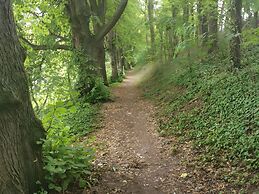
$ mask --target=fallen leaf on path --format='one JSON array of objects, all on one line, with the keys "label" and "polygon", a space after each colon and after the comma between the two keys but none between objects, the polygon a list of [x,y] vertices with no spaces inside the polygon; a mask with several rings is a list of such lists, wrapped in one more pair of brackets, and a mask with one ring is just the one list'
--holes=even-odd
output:
[{"label": "fallen leaf on path", "polygon": [[182,173],[180,177],[182,178],[186,178],[188,175],[188,173]]}]

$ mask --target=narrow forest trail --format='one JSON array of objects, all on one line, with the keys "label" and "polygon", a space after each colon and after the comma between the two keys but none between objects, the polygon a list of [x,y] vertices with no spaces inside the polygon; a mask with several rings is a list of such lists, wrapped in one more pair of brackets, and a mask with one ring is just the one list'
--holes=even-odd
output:
[{"label": "narrow forest trail", "polygon": [[115,100],[104,105],[103,110],[104,120],[102,129],[96,133],[97,142],[101,145],[97,152],[97,157],[95,164],[101,171],[101,178],[99,184],[95,187],[93,187],[91,193],[124,193],[149,194],[176,193],[183,190],[184,185],[178,181],[181,172],[177,170],[179,165],[176,158],[171,157],[168,151],[169,140],[158,136],[157,127],[154,117],[155,109],[153,105],[142,97],[141,91],[137,86],[140,79],[145,75],[148,70],[137,73],[130,72],[122,84],[114,88],[112,92]]},{"label": "narrow forest trail", "polygon": [[139,81],[146,75],[150,73],[151,68],[147,68],[139,72],[130,72],[122,84],[113,88],[112,92],[114,101],[104,104],[103,109],[103,127],[94,134],[96,137],[97,150],[96,159],[94,165],[99,176],[99,183],[84,193],[97,194],[119,193],[126,194],[184,194],[188,193],[197,194],[226,192],[227,193],[239,193],[233,188],[222,180],[217,178],[216,174],[212,168],[202,168],[198,170],[192,161],[194,154],[191,148],[191,143],[187,142],[182,146],[178,147],[177,140],[173,137],[160,137],[157,131],[158,127],[155,116],[156,110],[155,106],[149,101],[144,98],[141,90],[138,86]]}]

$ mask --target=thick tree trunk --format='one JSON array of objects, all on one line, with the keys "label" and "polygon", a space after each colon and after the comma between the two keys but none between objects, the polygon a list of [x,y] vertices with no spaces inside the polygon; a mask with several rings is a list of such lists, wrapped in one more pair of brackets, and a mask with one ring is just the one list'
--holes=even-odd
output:
[{"label": "thick tree trunk", "polygon": [[32,107],[29,95],[28,85],[23,64],[26,56],[18,40],[15,27],[10,0],[0,0],[0,83],[0,159],[0,194],[30,194],[37,191],[36,181],[42,181],[43,179],[41,146],[37,145],[37,141],[44,137],[44,130],[39,120],[36,119]]},{"label": "thick tree trunk", "polygon": [[70,20],[72,32],[74,48],[75,48],[75,53],[78,59],[77,60],[79,70],[78,74],[79,78],[78,88],[82,96],[83,96],[90,92],[93,87],[94,87],[95,83],[95,78],[99,76],[100,78],[100,74],[98,72],[97,59],[95,58],[95,54],[97,50],[95,42],[93,38],[90,30],[88,27],[90,24],[90,17],[92,16],[86,13],[90,11],[89,7],[84,0],[80,0],[76,1],[70,0],[68,6],[67,5],[68,12],[70,16]]},{"label": "thick tree trunk", "polygon": [[232,33],[232,37],[230,41],[230,57],[233,69],[234,68],[240,68],[241,66],[241,37],[242,21],[242,17],[241,13],[242,9],[242,0],[232,0],[230,1],[231,15],[231,22],[232,26],[231,27]]},{"label": "thick tree trunk", "polygon": [[[86,95],[94,86],[96,77],[102,77],[104,84],[108,85],[108,81],[107,79],[105,61],[104,38],[108,33],[114,26],[118,21],[125,9],[127,4],[128,0],[121,0],[119,5],[112,18],[110,22],[106,24],[105,21],[106,1],[104,0],[95,1],[75,0],[69,0],[67,5],[67,9],[69,14],[73,37],[73,42],[77,53],[82,53],[79,55],[84,55],[84,57],[80,56],[82,60],[79,59],[79,89],[82,96]],[[98,22],[91,20],[92,16],[97,16],[99,20]],[[93,32],[92,32],[90,23],[93,23]]]},{"label": "thick tree trunk", "polygon": [[211,53],[217,50],[218,46],[217,47],[218,41],[218,35],[217,37],[218,29],[218,0],[214,0],[210,3],[209,16],[209,37],[210,41],[209,48],[208,52]]}]

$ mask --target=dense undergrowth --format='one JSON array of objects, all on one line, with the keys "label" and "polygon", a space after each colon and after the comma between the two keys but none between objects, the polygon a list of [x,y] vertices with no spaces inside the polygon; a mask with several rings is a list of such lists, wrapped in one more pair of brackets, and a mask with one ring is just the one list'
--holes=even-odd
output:
[{"label": "dense undergrowth", "polygon": [[259,125],[258,121],[259,115],[259,98],[258,94],[259,88],[259,67],[258,60],[259,46],[243,50],[244,55],[243,60],[244,67],[240,70],[234,72],[230,70],[229,60],[224,53],[206,57],[194,54],[190,57],[180,56],[173,60],[172,64],[159,65],[157,69],[152,76],[144,85],[146,89],[146,95],[156,100],[163,108],[160,121],[160,133],[163,135],[178,135],[180,140],[192,140],[195,150],[199,153],[201,164],[212,163],[218,167],[222,167],[231,166],[231,172],[225,172],[225,179],[233,183],[240,185],[246,183],[259,184]]},{"label": "dense undergrowth", "polygon": [[99,106],[83,102],[78,102],[66,101],[68,102],[59,101],[54,104],[48,105],[45,110],[41,113],[43,124],[47,132],[46,140],[44,140],[43,149],[44,162],[46,174],[45,178],[48,185],[48,189],[51,191],[62,192],[75,189],[88,187],[91,180],[91,163],[94,158],[94,149],[89,145],[93,139],[89,138],[88,134],[98,127],[97,125],[99,117],[98,112]]}]

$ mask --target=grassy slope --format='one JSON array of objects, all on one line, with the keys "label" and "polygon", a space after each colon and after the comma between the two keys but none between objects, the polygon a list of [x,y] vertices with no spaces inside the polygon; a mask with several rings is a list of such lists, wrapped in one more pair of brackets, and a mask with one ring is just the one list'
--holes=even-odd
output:
[{"label": "grassy slope", "polygon": [[227,179],[240,185],[248,182],[253,183],[258,183],[259,159],[259,98],[258,93],[259,89],[258,74],[259,76],[258,49],[253,49],[253,51],[247,52],[243,63],[247,65],[244,69],[232,74],[228,69],[229,68],[228,59],[223,56],[216,56],[209,58],[205,58],[197,55],[190,58],[180,57],[174,60],[172,64],[160,65],[154,74],[143,86],[146,91],[146,96],[153,98],[162,108],[160,118],[160,133],[164,135],[175,135],[179,137],[183,140],[192,140],[195,150],[200,153],[200,162],[216,164],[217,168],[231,166],[231,175]]}]

